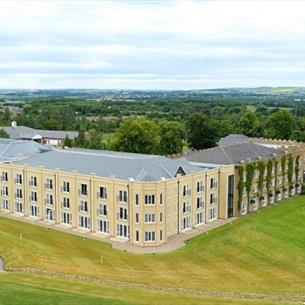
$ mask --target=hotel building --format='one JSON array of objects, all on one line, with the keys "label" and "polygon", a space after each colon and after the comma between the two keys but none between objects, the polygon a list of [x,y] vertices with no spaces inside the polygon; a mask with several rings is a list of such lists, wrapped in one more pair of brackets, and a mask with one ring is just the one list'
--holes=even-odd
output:
[{"label": "hotel building", "polygon": [[[286,173],[280,176],[273,173],[273,178],[281,180],[281,189],[277,181],[273,189],[275,201],[270,200],[270,185],[264,192],[266,199],[262,205],[262,194],[256,195],[255,187],[256,175],[252,180],[251,196],[244,193],[241,200],[238,191],[240,167],[252,162],[280,159],[284,155],[293,156],[294,167],[297,161],[300,170],[296,173],[303,173],[304,155],[303,145],[295,144],[285,147],[280,144],[278,148],[272,148],[257,144],[252,144],[262,148],[249,156],[250,150],[235,149],[231,148],[231,158],[228,148],[237,144],[229,145],[199,152],[194,152],[183,158],[167,158],[162,156],[80,149],[56,149],[31,141],[0,139],[0,186],[1,192],[0,213],[15,216],[21,219],[33,220],[36,224],[45,223],[54,226],[70,228],[79,232],[90,233],[104,237],[120,239],[140,247],[159,246],[165,244],[169,237],[203,226],[217,219],[226,219],[230,217],[237,216],[273,203],[285,197],[284,189],[288,189],[287,196],[300,191],[302,175],[285,181]],[[233,159],[234,152],[243,150],[248,156],[248,160],[240,160],[241,154]],[[225,151],[226,163],[221,153],[217,153],[219,149]],[[280,188],[282,197],[277,196]],[[255,205],[252,200],[259,200]],[[210,158],[211,152],[215,159]]]}]

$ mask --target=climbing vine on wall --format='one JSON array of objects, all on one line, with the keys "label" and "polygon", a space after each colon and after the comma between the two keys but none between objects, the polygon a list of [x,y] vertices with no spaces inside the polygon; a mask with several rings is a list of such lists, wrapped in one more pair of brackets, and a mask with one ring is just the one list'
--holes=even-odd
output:
[{"label": "climbing vine on wall", "polygon": [[275,182],[275,186],[276,192],[278,192],[277,187],[277,181],[278,167],[278,160],[274,160],[274,170]]},{"label": "climbing vine on wall", "polygon": [[238,186],[237,184],[238,192],[238,208],[240,211],[241,207],[242,198],[243,194],[244,184],[243,178],[244,180],[244,170],[243,166],[238,166],[237,168],[239,179]]},{"label": "climbing vine on wall", "polygon": [[300,163],[300,158],[298,155],[295,160],[295,172],[296,182],[298,183],[299,178],[299,174],[300,168],[299,169]]},{"label": "climbing vine on wall", "polygon": [[246,168],[246,180],[245,184],[247,195],[247,199],[248,207],[249,209],[250,198],[251,188],[252,190],[252,185],[253,181],[254,173],[256,167],[255,163],[247,163]]},{"label": "climbing vine on wall", "polygon": [[281,170],[282,172],[283,186],[285,182],[286,170],[286,156],[282,156],[281,159]]},{"label": "climbing vine on wall", "polygon": [[268,193],[269,193],[270,189],[272,185],[272,173],[273,165],[273,161],[270,159],[267,164],[267,170],[266,185]]},{"label": "climbing vine on wall", "polygon": [[259,172],[258,181],[257,186],[258,184],[258,190],[260,198],[262,195],[264,182],[264,178],[265,170],[266,166],[264,161],[258,161],[257,166],[257,168]]},{"label": "climbing vine on wall", "polygon": [[287,176],[289,185],[290,187],[292,183],[293,167],[293,157],[291,154],[288,156],[287,169]]}]

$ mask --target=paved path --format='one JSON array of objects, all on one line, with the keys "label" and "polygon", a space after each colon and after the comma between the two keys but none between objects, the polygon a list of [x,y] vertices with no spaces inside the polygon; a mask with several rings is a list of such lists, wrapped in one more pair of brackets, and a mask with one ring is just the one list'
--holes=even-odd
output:
[{"label": "paved path", "polygon": [[0,256],[0,272],[4,272],[4,263],[2,258]]},{"label": "paved path", "polygon": [[208,234],[208,232],[216,228],[225,225],[223,224],[231,223],[238,218],[229,218],[231,219],[223,220],[219,219],[209,223],[203,225],[194,229],[191,229],[182,233],[169,237],[166,244],[158,247],[140,247],[131,245],[127,242],[118,242],[113,238],[109,237],[105,240],[111,242],[113,248],[128,252],[139,254],[160,253],[164,253],[173,251],[182,247],[185,245],[185,241],[193,237],[204,233]]},{"label": "paved path", "polygon": [[162,253],[170,252],[182,247],[185,245],[185,241],[191,238],[200,234],[207,233],[212,230],[225,224],[231,223],[238,218],[231,218],[224,220],[219,219],[209,223],[203,224],[203,225],[168,238],[167,244],[157,247],[142,247],[134,246],[129,244],[128,240],[121,239],[116,237],[103,235],[99,233],[91,233],[86,230],[82,230],[78,228],[73,228],[58,224],[55,225],[46,223],[42,221],[28,217],[23,217],[17,216],[13,214],[0,214],[2,216],[13,219],[17,219],[24,222],[37,224],[50,230],[55,230],[64,232],[68,232],[75,235],[81,236],[84,238],[89,238],[106,242],[111,244],[114,249],[118,249],[122,251],[129,252],[137,254]]}]

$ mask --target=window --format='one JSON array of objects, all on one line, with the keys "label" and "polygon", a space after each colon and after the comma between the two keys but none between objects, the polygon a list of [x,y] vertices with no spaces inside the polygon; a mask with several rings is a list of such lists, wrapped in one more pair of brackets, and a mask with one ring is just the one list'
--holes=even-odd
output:
[{"label": "window", "polygon": [[191,212],[191,206],[188,201],[184,202],[183,203],[183,213],[187,213]]},{"label": "window", "polygon": [[139,231],[137,229],[136,234],[136,240],[138,243],[139,239]]},{"label": "window", "polygon": [[9,210],[9,201],[7,199],[3,199],[2,202],[2,209],[7,210]]},{"label": "window", "polygon": [[69,193],[70,191],[70,183],[67,181],[63,181],[63,187],[62,188],[63,192],[65,192]]},{"label": "window", "polygon": [[102,199],[106,199],[107,197],[107,192],[106,187],[100,187],[99,190],[98,194],[98,198]]},{"label": "window", "polygon": [[139,205],[139,196],[137,193],[135,196],[135,205]]},{"label": "window", "polygon": [[203,208],[204,206],[203,198],[201,197],[197,197],[197,209]]},{"label": "window", "polygon": [[53,195],[51,194],[47,194],[47,196],[45,202],[46,204],[53,205],[54,201],[53,200]]},{"label": "window", "polygon": [[63,212],[62,215],[61,223],[62,222],[64,224],[66,224],[71,225],[72,223],[72,214],[67,212]]},{"label": "window", "polygon": [[79,227],[87,229],[90,229],[90,218],[85,216],[79,216]]},{"label": "window", "polygon": [[151,205],[155,204],[155,195],[145,195],[144,197],[144,201],[145,205]]},{"label": "window", "polygon": [[63,201],[62,204],[63,208],[65,208],[69,209],[70,207],[70,201],[68,197],[63,197]]},{"label": "window", "polygon": [[211,194],[210,195],[210,204],[215,204],[217,201],[216,195],[213,193]]},{"label": "window", "polygon": [[8,173],[6,172],[2,172],[1,176],[1,180],[4,182],[8,182]]},{"label": "window", "polygon": [[216,178],[211,178],[210,181],[210,186],[211,190],[212,188],[216,188],[217,186]]},{"label": "window", "polygon": [[164,231],[160,230],[160,241],[164,240],[163,239],[163,232]]},{"label": "window", "polygon": [[198,181],[197,184],[197,192],[203,192],[204,190],[203,182],[202,181]]},{"label": "window", "polygon": [[128,215],[127,210],[128,209],[124,208],[120,207],[120,209],[118,215],[119,220],[127,220]]},{"label": "window", "polygon": [[189,185],[184,185],[183,188],[183,196],[190,196],[191,195],[191,191],[189,187]]},{"label": "window", "polygon": [[31,191],[30,200],[30,201],[35,202],[37,202],[37,192],[35,191]]},{"label": "window", "polygon": [[8,186],[3,186],[1,191],[1,195],[4,196],[8,196],[9,195],[8,190]]},{"label": "window", "polygon": [[53,180],[48,178],[47,180],[46,178],[46,182],[45,187],[50,190],[54,189],[53,188]]},{"label": "window", "polygon": [[22,174],[17,174],[16,177],[16,183],[18,184],[22,184]]},{"label": "window", "polygon": [[127,191],[119,190],[118,200],[121,202],[127,203]]},{"label": "window", "polygon": [[30,186],[33,187],[37,187],[37,177],[35,176],[31,176],[30,179]]},{"label": "window", "polygon": [[139,215],[137,212],[135,215],[135,222],[138,223],[139,223]]},{"label": "window", "polygon": [[146,214],[145,213],[144,218],[145,223],[154,223],[155,221],[155,214]]},{"label": "window", "polygon": [[16,191],[16,198],[21,199],[23,198],[23,190],[21,188],[17,188]]},{"label": "window", "polygon": [[38,207],[34,205],[31,205],[30,212],[31,215],[35,217],[38,217]]},{"label": "window", "polygon": [[246,214],[247,212],[247,205],[244,203],[242,203],[241,212],[241,214]]},{"label": "window", "polygon": [[107,205],[105,204],[100,204],[98,210],[98,215],[103,216],[107,216]]},{"label": "window", "polygon": [[164,204],[163,203],[163,194],[160,194],[160,205]]},{"label": "window", "polygon": [[88,212],[88,202],[83,200],[80,201],[79,211],[82,212]]},{"label": "window", "polygon": [[186,217],[184,217],[182,223],[182,227],[183,231],[185,229],[187,229],[191,227],[191,223],[190,216]]},{"label": "window", "polygon": [[98,223],[98,231],[102,232],[103,233],[109,233],[109,222],[105,220],[99,220]]},{"label": "window", "polygon": [[16,212],[19,213],[23,213],[23,204],[20,202],[16,202]]},{"label": "window", "polygon": [[125,238],[128,238],[129,234],[129,227],[126,225],[121,224],[117,224],[117,236]]},{"label": "window", "polygon": [[162,212],[160,212],[160,216],[159,219],[160,217],[160,222],[163,222],[163,216]]},{"label": "window", "polygon": [[55,211],[49,208],[48,207],[45,211],[45,219],[49,221],[54,221],[55,219]]},{"label": "window", "polygon": [[211,208],[209,211],[209,220],[212,220],[216,218],[216,208],[214,207],[215,208]]},{"label": "window", "polygon": [[204,223],[204,216],[203,212],[200,212],[196,214],[196,224],[198,225]]},{"label": "window", "polygon": [[87,196],[88,194],[87,184],[81,184],[80,193],[80,195]]},{"label": "window", "polygon": [[145,232],[145,242],[148,242],[155,241],[155,232],[153,231],[148,231],[150,232]]}]

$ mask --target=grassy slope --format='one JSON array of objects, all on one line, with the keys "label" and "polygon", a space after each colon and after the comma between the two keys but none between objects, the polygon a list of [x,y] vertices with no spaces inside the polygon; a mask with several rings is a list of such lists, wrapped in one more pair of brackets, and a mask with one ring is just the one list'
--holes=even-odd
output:
[{"label": "grassy slope", "polygon": [[252,300],[230,299],[215,297],[204,297],[183,295],[179,295],[171,293],[164,293],[122,288],[118,288],[103,286],[92,283],[77,282],[39,276],[28,274],[11,273],[7,274],[0,274],[0,305],[71,305],[79,305],[83,304],[90,305],[186,305],[217,305],[221,304],[226,305],[293,305],[293,302],[284,302],[260,300]]},{"label": "grassy slope", "polygon": [[19,266],[28,266],[41,269],[68,273],[88,275],[103,278],[135,282],[159,284],[170,286],[196,288],[227,291],[239,291],[272,294],[305,294],[305,227],[304,223],[305,209],[305,197],[300,196],[283,202],[279,205],[250,216],[243,217],[232,224],[226,225],[211,232],[197,237],[188,242],[187,246],[172,253],[156,255],[136,255],[122,252],[112,249],[110,245],[104,243],[54,231],[49,231],[43,228],[10,220],[0,217],[0,253],[4,258],[8,267]]}]

